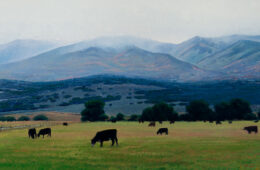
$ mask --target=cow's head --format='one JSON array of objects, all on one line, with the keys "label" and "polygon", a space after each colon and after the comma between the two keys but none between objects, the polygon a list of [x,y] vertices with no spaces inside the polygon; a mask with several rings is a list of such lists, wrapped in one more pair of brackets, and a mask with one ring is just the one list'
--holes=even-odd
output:
[{"label": "cow's head", "polygon": [[91,142],[92,148],[94,146],[96,142],[95,138],[91,140]]}]

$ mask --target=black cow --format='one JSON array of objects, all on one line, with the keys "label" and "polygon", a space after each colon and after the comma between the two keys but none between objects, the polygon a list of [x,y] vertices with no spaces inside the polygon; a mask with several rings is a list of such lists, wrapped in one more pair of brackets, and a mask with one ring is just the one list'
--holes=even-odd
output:
[{"label": "black cow", "polygon": [[164,134],[168,135],[168,128],[160,128],[157,132],[157,136],[158,134],[162,135],[162,133],[166,133]]},{"label": "black cow", "polygon": [[169,124],[174,124],[176,122],[173,120],[169,122],[171,123]]},{"label": "black cow", "polygon": [[210,119],[209,123],[213,123],[212,119],[211,121]]},{"label": "black cow", "polygon": [[37,137],[36,133],[36,129],[34,128],[28,130],[28,134],[29,138],[31,137],[33,139]]},{"label": "black cow", "polygon": [[96,142],[100,142],[100,147],[104,146],[103,145],[103,141],[107,141],[110,140],[112,141],[112,145],[113,147],[115,141],[118,146],[117,131],[116,129],[107,129],[109,130],[100,131],[96,133],[96,135],[91,141],[92,146],[94,146]]},{"label": "black cow", "polygon": [[144,123],[144,120],[143,119],[139,119],[139,123]]},{"label": "black cow", "polygon": [[249,127],[244,127],[243,131],[244,130],[246,130],[250,135],[252,131],[253,132],[257,133],[258,131],[258,127],[256,126],[247,126]]},{"label": "black cow", "polygon": [[256,123],[260,121],[258,120],[253,121]]},{"label": "black cow", "polygon": [[68,126],[68,124],[69,123],[65,122],[64,121],[63,126]]},{"label": "black cow", "polygon": [[41,134],[42,135],[44,139],[45,134],[46,136],[47,134],[50,138],[51,136],[51,128],[44,128],[46,129],[41,129],[38,134],[38,136],[39,138]]},{"label": "black cow", "polygon": [[154,122],[150,122],[148,126],[151,127],[155,127],[156,123]]},{"label": "black cow", "polygon": [[116,123],[117,121],[114,119],[111,120],[112,123]]},{"label": "black cow", "polygon": [[216,125],[221,124],[222,124],[221,121],[217,120],[216,123]]}]

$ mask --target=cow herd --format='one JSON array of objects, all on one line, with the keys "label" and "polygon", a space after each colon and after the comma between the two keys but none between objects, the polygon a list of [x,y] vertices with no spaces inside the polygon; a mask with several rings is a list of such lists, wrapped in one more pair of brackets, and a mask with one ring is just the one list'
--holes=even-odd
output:
[{"label": "cow herd", "polygon": [[28,134],[29,138],[30,138],[34,139],[38,137],[39,138],[42,134],[43,139],[45,135],[49,135],[47,136],[51,137],[51,128],[45,128],[40,130],[38,134],[37,133],[35,128],[30,129],[28,130]]},{"label": "cow herd", "polygon": [[[106,130],[105,130],[97,132],[95,136],[91,141],[92,146],[94,146],[96,142],[100,142],[100,147],[102,147],[104,141],[108,141],[111,140],[112,142],[112,146],[114,146],[115,142],[118,146],[117,130],[115,129],[108,129]],[[46,134],[49,137],[51,137],[51,128],[45,128],[40,130],[38,134],[37,133],[35,128],[33,128],[28,130],[28,137],[34,139],[38,137],[38,138],[42,135],[43,139]],[[251,134],[251,132],[258,133],[258,127],[256,126],[246,126],[248,127],[244,127],[243,130],[245,130],[249,133],[247,134]],[[157,132],[157,135],[162,135],[163,133],[166,135],[168,135],[168,128],[159,128]],[[155,127],[156,123],[155,122],[151,122],[147,125],[150,127]],[[63,123],[64,126],[68,126],[68,123],[64,122],[66,123]],[[175,122],[170,122],[170,124],[174,123]],[[139,122],[142,123],[144,122]],[[158,122],[161,123],[163,122]],[[217,123],[220,124],[222,123]]]}]

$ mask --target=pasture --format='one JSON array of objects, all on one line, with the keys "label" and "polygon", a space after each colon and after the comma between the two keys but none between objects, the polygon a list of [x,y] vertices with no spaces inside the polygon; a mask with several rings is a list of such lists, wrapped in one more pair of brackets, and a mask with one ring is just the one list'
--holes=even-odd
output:
[{"label": "pasture", "polygon": [[[19,129],[4,131],[0,131],[0,168],[3,169],[100,169],[256,169],[260,168],[260,134],[249,134],[241,128],[245,126],[256,125],[259,127],[260,123],[256,123],[247,121],[239,121],[229,124],[224,121],[222,125],[200,122],[178,122],[170,125],[168,121],[161,124],[156,123],[156,127],[148,127],[148,122],[141,124],[134,122],[120,122],[114,123],[108,122],[86,123],[70,123],[67,127],[60,125],[50,126],[52,129],[52,137],[39,138],[34,140],[28,138],[28,129]],[[100,148],[98,143],[93,147],[91,147],[90,141],[98,131],[115,127],[118,131],[119,146],[111,147],[111,141],[105,142],[103,148]],[[169,130],[169,135],[156,135],[157,130],[166,126]],[[40,128],[36,128],[38,133]]]}]

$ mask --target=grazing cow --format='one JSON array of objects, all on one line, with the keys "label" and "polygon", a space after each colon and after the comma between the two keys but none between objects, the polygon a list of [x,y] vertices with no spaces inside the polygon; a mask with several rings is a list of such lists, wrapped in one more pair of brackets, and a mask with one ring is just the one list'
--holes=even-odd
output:
[{"label": "grazing cow", "polygon": [[154,122],[150,122],[148,126],[151,127],[155,127],[156,123]]},{"label": "grazing cow", "polygon": [[112,123],[116,123],[117,121],[114,119],[111,120]]},{"label": "grazing cow", "polygon": [[250,135],[252,131],[253,132],[257,133],[258,131],[258,127],[256,126],[247,126],[249,127],[244,127],[243,131],[244,130],[246,130]]},{"label": "grazing cow", "polygon": [[258,120],[253,121],[256,123],[260,121]]},{"label": "grazing cow", "polygon": [[33,139],[37,137],[36,133],[36,129],[34,128],[28,130],[28,134],[29,138],[31,137]]},{"label": "grazing cow", "polygon": [[164,134],[168,135],[168,128],[160,128],[157,132],[157,136],[158,134],[162,135],[162,133],[166,133]]},{"label": "grazing cow", "polygon": [[221,124],[222,124],[221,121],[217,120],[216,123],[216,125]]},{"label": "grazing cow", "polygon": [[209,123],[213,123],[212,119],[211,121],[210,119]]},{"label": "grazing cow", "polygon": [[38,134],[38,136],[39,138],[41,134],[42,135],[44,139],[45,134],[46,136],[47,134],[50,138],[51,136],[51,128],[44,128],[46,129],[41,129]]},{"label": "grazing cow", "polygon": [[143,119],[139,119],[139,123],[144,123],[144,120]]},{"label": "grazing cow", "polygon": [[112,145],[113,147],[115,141],[118,146],[117,131],[116,129],[107,129],[109,130],[100,131],[96,133],[96,135],[91,141],[92,146],[94,146],[96,142],[100,142],[100,147],[104,146],[103,145],[103,141],[107,141],[110,140],[112,141]]},{"label": "grazing cow", "polygon": [[65,122],[64,121],[63,126],[68,126],[68,124],[69,123]]},{"label": "grazing cow", "polygon": [[174,124],[176,122],[173,120],[169,122],[171,123],[169,124]]}]

